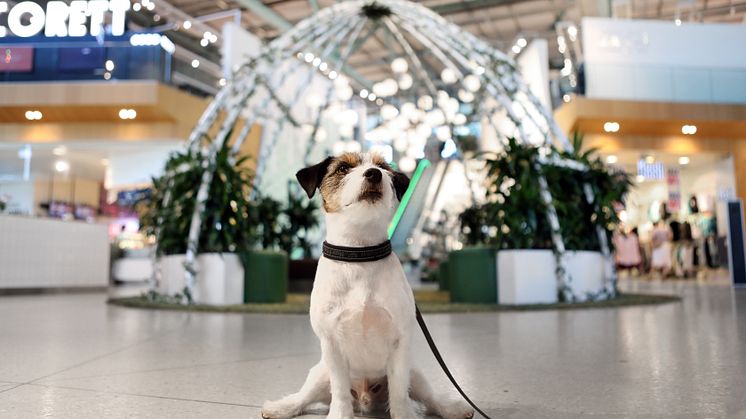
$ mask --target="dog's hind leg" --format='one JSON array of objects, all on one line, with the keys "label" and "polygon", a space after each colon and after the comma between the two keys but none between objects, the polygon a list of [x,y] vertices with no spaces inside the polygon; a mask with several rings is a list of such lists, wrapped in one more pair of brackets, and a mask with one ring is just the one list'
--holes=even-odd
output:
[{"label": "dog's hind leg", "polygon": [[474,412],[465,402],[458,400],[448,400],[448,398],[435,394],[422,374],[416,369],[411,369],[410,395],[412,399],[421,403],[426,407],[427,413],[437,415],[445,419],[465,419],[473,417]]},{"label": "dog's hind leg", "polygon": [[261,413],[263,418],[268,419],[288,419],[300,415],[307,406],[314,403],[329,403],[331,396],[329,384],[329,376],[328,371],[323,361],[320,362],[311,368],[303,385],[299,391],[284,398],[276,401],[268,401],[264,403]]}]

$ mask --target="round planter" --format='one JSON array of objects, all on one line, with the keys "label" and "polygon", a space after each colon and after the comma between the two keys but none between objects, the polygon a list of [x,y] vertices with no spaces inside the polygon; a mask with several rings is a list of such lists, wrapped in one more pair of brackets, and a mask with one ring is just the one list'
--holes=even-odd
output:
[{"label": "round planter", "polygon": [[488,303],[495,304],[497,300],[497,286],[496,282],[495,249],[487,247],[473,247],[451,252],[448,257],[447,278],[448,288],[450,292],[451,302],[476,303]]},{"label": "round planter", "polygon": [[269,251],[261,250],[259,251],[251,251],[243,256],[243,262],[245,270],[244,285],[244,302],[263,303],[276,303],[285,302],[287,296],[288,284],[288,258],[285,252]]}]

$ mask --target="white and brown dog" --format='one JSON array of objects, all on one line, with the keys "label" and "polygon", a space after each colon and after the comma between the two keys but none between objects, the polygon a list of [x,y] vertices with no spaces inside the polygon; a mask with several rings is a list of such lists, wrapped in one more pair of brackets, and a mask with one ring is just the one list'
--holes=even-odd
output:
[{"label": "white and brown dog", "polygon": [[[300,391],[277,401],[265,403],[261,412],[264,418],[278,419],[296,417],[309,405],[321,402],[329,405],[328,419],[351,419],[356,408],[365,412],[376,407],[376,401],[388,402],[388,408],[393,419],[410,419],[420,417],[421,413],[413,400],[422,404],[428,412],[449,419],[470,418],[474,412],[462,401],[449,401],[434,394],[422,375],[411,367],[410,347],[415,324],[415,305],[413,295],[398,258],[392,253],[382,259],[368,262],[345,262],[322,257],[319,262],[310,303],[311,325],[321,344],[322,359],[310,371]],[[360,248],[377,245],[387,241],[387,226],[410,182],[406,175],[393,170],[377,155],[347,153],[299,171],[296,177],[310,198],[318,188],[322,196],[327,228],[326,241],[331,245]]]}]

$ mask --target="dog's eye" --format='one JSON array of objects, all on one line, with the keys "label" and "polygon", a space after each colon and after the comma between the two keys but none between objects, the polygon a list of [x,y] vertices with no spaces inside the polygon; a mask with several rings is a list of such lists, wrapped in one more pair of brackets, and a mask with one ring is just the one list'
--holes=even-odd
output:
[{"label": "dog's eye", "polygon": [[351,394],[353,397],[353,398],[357,399],[358,397],[358,396],[357,392],[353,389],[351,389]]},{"label": "dog's eye", "polygon": [[342,174],[346,174],[349,170],[349,165],[345,164],[340,164],[336,170],[336,173]]},{"label": "dog's eye", "polygon": [[372,386],[371,385],[370,389],[373,393],[377,393],[381,390],[381,386],[380,384],[376,384]]}]

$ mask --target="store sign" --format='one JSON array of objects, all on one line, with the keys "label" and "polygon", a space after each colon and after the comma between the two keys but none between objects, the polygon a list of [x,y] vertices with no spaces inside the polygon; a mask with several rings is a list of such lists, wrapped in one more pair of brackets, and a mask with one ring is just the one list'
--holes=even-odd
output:
[{"label": "store sign", "polygon": [[0,15],[7,14],[7,27],[0,25],[0,37],[4,37],[10,34],[20,37],[31,37],[43,32],[46,37],[80,37],[88,35],[96,36],[100,34],[106,15],[110,13],[112,35],[119,36],[123,35],[125,31],[125,19],[126,13],[130,8],[130,0],[75,0],[68,3],[61,1],[50,1],[46,3],[46,10],[38,2],[24,1],[12,4],[6,1],[0,1]]}]

